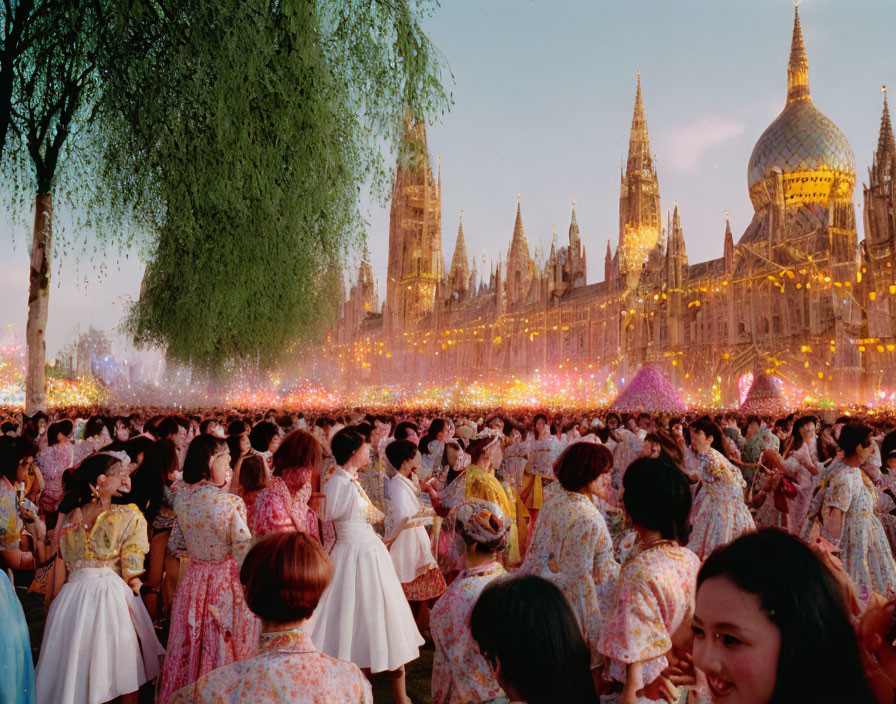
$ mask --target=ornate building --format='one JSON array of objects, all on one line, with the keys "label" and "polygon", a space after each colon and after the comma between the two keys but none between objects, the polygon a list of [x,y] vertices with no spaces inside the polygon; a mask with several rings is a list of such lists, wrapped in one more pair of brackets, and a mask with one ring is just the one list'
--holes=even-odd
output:
[{"label": "ornate building", "polygon": [[[439,196],[442,187],[432,179],[422,126],[408,124],[408,141],[425,147],[399,163],[391,209],[388,295],[381,315],[372,311],[360,320],[355,312],[371,295],[361,284],[354,288],[334,334],[336,356],[344,362],[362,360],[363,373],[377,379],[520,375],[538,369],[587,368],[624,382],[645,362],[661,364],[677,386],[733,404],[741,376],[757,370],[771,370],[818,397],[858,400],[896,381],[892,359],[896,346],[896,147],[885,97],[880,139],[864,194],[865,240],[859,248],[852,197],[856,178],[854,153],[841,130],[815,107],[810,92],[808,63],[797,10],[795,14],[784,109],[758,139],[748,163],[748,188],[754,211],[751,223],[736,242],[726,217],[722,258],[690,264],[677,204],[662,222],[658,176],[651,151],[639,74],[625,169],[621,176],[618,245],[614,254],[608,244],[602,283],[586,283],[586,254],[573,206],[567,244],[559,248],[556,237],[543,267],[531,256],[519,201],[508,254],[477,287],[475,269],[471,272],[461,222],[450,272],[442,267]],[[343,364],[343,371],[355,373],[358,365]]]}]

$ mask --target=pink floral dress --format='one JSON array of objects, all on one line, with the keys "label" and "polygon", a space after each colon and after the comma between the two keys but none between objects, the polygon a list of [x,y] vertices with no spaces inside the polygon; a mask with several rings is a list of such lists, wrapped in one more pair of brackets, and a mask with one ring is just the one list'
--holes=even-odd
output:
[{"label": "pink floral dress", "polygon": [[859,468],[841,464],[840,469],[832,477],[825,493],[824,508],[837,508],[843,511],[842,530],[840,542],[843,552],[842,560],[847,573],[860,588],[874,591],[889,597],[896,595],[896,565],[883,526],[874,512],[875,498],[875,488],[865,473]]},{"label": "pink floral dress", "polygon": [[293,497],[293,515],[299,526],[300,531],[319,538],[319,515],[308,506],[313,492],[312,476],[313,472],[310,467],[297,467],[286,469],[282,474],[282,478]]},{"label": "pink floral dress", "polygon": [[204,481],[181,488],[174,496],[174,507],[178,525],[184,537],[190,562],[185,569],[174,600],[167,654],[157,692],[157,703],[167,704],[176,690],[194,682],[202,675],[217,668],[255,655],[261,623],[248,611],[239,578],[239,564],[252,541],[246,521],[246,509],[242,499]]},{"label": "pink floral dress", "polygon": [[66,469],[76,465],[93,451],[93,445],[87,442],[76,445],[69,442],[49,446],[38,453],[35,460],[45,480],[45,486],[39,501],[39,508],[45,513],[55,512],[64,494],[62,483],[62,477]]},{"label": "pink floral dress", "polygon": [[691,519],[693,529],[688,546],[703,561],[718,547],[727,544],[743,534],[755,530],[755,523],[744,500],[745,481],[739,469],[734,466],[717,450],[710,448],[707,452],[699,454],[697,458],[702,467],[702,485]]},{"label": "pink floral dress", "polygon": [[610,661],[607,675],[620,682],[625,683],[625,665],[643,662],[642,678],[645,685],[656,679],[668,663],[665,655],[672,647],[672,636],[692,615],[700,560],[693,552],[670,541],[661,541],[648,547],[636,549],[623,566],[603,626],[598,643],[598,650]]},{"label": "pink floral dress", "polygon": [[583,628],[583,633],[592,651],[592,663],[595,667],[600,661],[597,643],[607,601],[612,595],[620,568],[613,555],[613,544],[605,520],[597,507],[587,496],[566,490],[558,484],[554,495],[544,506],[539,514],[535,533],[520,571],[524,573],[536,574],[555,582],[567,596]]},{"label": "pink floral dress", "polygon": [[471,634],[469,626],[469,616],[482,591],[491,581],[506,574],[502,566],[495,562],[475,568],[464,570],[435,604],[431,612],[430,627],[435,646],[432,677],[432,704],[465,704],[469,702],[483,702],[503,696],[503,691],[496,681],[492,670],[481,654]]},{"label": "pink floral dress", "polygon": [[195,683],[176,692],[171,704],[241,704],[247,702],[257,704],[372,704],[373,699],[370,685],[356,665],[321,654],[314,646],[309,635],[300,629],[265,633],[261,635],[257,656],[219,668],[202,676]]},{"label": "pink floral dress", "polygon": [[[254,537],[260,538],[275,532],[296,531],[307,533],[319,539],[316,514],[304,503],[294,497],[281,477],[273,476],[267,487],[258,492],[253,505],[249,511],[248,522],[249,529]],[[308,481],[309,495],[311,485]]]}]

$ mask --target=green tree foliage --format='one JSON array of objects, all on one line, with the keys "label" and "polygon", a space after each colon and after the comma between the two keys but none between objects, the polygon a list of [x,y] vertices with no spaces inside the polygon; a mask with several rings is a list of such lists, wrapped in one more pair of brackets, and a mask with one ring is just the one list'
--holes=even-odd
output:
[{"label": "green tree foliage", "polygon": [[370,182],[382,192],[388,178],[384,153],[402,137],[404,113],[430,119],[449,105],[442,83],[444,64],[419,23],[432,6],[425,0],[188,0],[111,0],[104,5],[102,120],[106,188],[119,210],[131,213],[155,234],[140,297],[126,324],[136,340],[164,346],[170,358],[214,371],[234,362],[269,365],[294,352],[296,343],[315,338],[333,321],[339,294],[338,266],[362,241],[364,220],[359,209],[359,191]]}]

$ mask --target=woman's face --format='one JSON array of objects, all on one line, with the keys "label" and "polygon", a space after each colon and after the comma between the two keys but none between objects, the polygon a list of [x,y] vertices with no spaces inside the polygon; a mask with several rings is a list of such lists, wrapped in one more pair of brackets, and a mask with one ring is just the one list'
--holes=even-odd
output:
[{"label": "woman's face", "polygon": [[18,483],[25,482],[27,483],[29,477],[33,471],[33,466],[34,458],[30,456],[25,457],[18,463],[16,471],[16,480]]},{"label": "woman's face", "polygon": [[273,454],[279,448],[282,442],[283,437],[279,429],[278,432],[274,435],[269,444],[268,450]]},{"label": "woman's face", "polygon": [[659,457],[660,452],[660,448],[658,444],[650,441],[645,441],[644,443],[639,457],[646,458],[655,458]]},{"label": "woman's face", "polygon": [[811,438],[815,436],[816,432],[816,425],[813,423],[807,423],[800,428],[800,433],[801,437],[804,442],[808,442]]},{"label": "woman's face", "polygon": [[486,450],[486,454],[493,467],[496,468],[500,467],[503,459],[503,451],[499,442],[495,442]]},{"label": "woman's face", "polygon": [[693,657],[695,666],[705,672],[714,704],[767,704],[774,693],[781,645],[780,631],[761,608],[758,596],[745,592],[726,576],[709,578],[698,590],[693,621],[694,642]]},{"label": "woman's face", "polygon": [[711,440],[703,431],[698,429],[693,431],[691,436],[694,447],[697,451],[703,451],[709,448],[711,444]]},{"label": "woman's face", "polygon": [[113,497],[114,496],[120,496],[129,492],[131,488],[130,474],[127,466],[123,466],[120,464],[113,466],[108,475],[99,475],[97,489],[101,496]]},{"label": "woman's face", "polygon": [[604,472],[596,477],[593,481],[586,485],[585,490],[587,494],[600,498],[605,498],[611,484],[611,474],[608,472]]},{"label": "woman's face", "polygon": [[244,454],[248,453],[251,449],[251,443],[247,434],[243,433],[240,437],[239,442],[239,448],[241,453]]},{"label": "woman's face", "polygon": [[116,439],[123,442],[129,440],[129,431],[126,425],[120,421],[116,421],[115,432]]},{"label": "woman's face", "polygon": [[371,447],[369,443],[364,442],[360,448],[352,456],[351,460],[354,464],[355,467],[363,467],[369,464]]},{"label": "woman's face", "polygon": [[513,443],[520,443],[522,440],[522,434],[520,430],[514,429],[511,433],[511,439]]}]

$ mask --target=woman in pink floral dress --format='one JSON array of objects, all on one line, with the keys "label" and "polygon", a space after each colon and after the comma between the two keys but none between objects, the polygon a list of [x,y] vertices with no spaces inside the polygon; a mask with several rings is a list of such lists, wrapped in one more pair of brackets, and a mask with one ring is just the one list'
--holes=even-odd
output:
[{"label": "woman in pink floral dress", "polygon": [[667,664],[666,654],[674,647],[686,645],[700,560],[693,552],[682,546],[688,536],[691,499],[688,481],[680,469],[661,459],[641,458],[630,465],[623,479],[623,503],[638,535],[638,542],[623,566],[601,630],[597,649],[607,658],[604,668],[604,678],[622,685],[620,704],[630,704],[651,699],[638,699],[637,692],[658,678]]},{"label": "woman in pink floral dress", "polygon": [[592,667],[598,667],[600,660],[597,643],[607,600],[612,593],[620,567],[613,557],[613,545],[605,520],[592,499],[604,495],[609,488],[613,458],[606,446],[589,442],[577,442],[569,446],[557,461],[555,472],[558,485],[539,513],[536,529],[520,572],[540,575],[556,583],[570,601],[592,653]]},{"label": "woman in pink floral dress", "polygon": [[247,608],[239,578],[239,562],[250,545],[251,537],[246,521],[246,509],[242,499],[223,490],[230,466],[227,445],[222,439],[209,435],[200,435],[191,442],[184,463],[184,486],[174,495],[174,511],[185,540],[190,561],[184,572],[174,600],[167,654],[157,692],[157,703],[167,704],[175,691],[195,681],[200,676],[216,668],[255,655],[261,625]]},{"label": "woman in pink floral dress", "polygon": [[743,534],[755,530],[755,524],[744,500],[745,481],[739,469],[731,464],[714,446],[721,446],[721,431],[712,421],[702,420],[691,425],[691,436],[692,446],[702,467],[702,483],[691,519],[693,530],[688,547],[703,560],[717,547],[728,543]]},{"label": "woman in pink floral dress", "polygon": [[69,420],[63,420],[51,424],[47,433],[47,447],[39,452],[35,460],[45,480],[45,486],[39,502],[39,507],[44,515],[48,527],[52,529],[56,524],[56,511],[64,492],[62,478],[66,469],[76,465],[83,459],[94,451],[94,444],[87,442],[76,445],[69,440],[73,432],[73,423]]},{"label": "woman in pink floral dress", "polygon": [[332,565],[319,542],[301,533],[289,532],[270,536],[254,546],[247,555],[240,574],[245,587],[247,605],[263,624],[258,654],[254,657],[224,666],[204,675],[174,695],[173,704],[280,704],[295,702],[319,704],[373,704],[370,685],[356,665],[323,654],[314,647],[307,629],[307,622],[333,575]]},{"label": "woman in pink floral dress", "polygon": [[259,494],[257,510],[259,524],[257,536],[280,530],[298,530],[319,539],[319,516],[309,505],[312,497],[321,498],[321,494],[314,495],[315,483],[320,481],[316,473],[321,463],[322,449],[315,436],[301,430],[295,430],[286,436],[273,456],[273,474],[267,488]]},{"label": "woman in pink floral dress", "polygon": [[491,668],[481,654],[472,637],[469,624],[470,614],[482,590],[492,581],[506,574],[496,555],[505,548],[511,522],[497,505],[477,499],[470,499],[461,504],[455,515],[455,529],[467,546],[465,568],[433,607],[430,626],[435,646],[432,677],[432,701],[436,704],[465,704],[469,702],[484,702],[504,696]]}]

